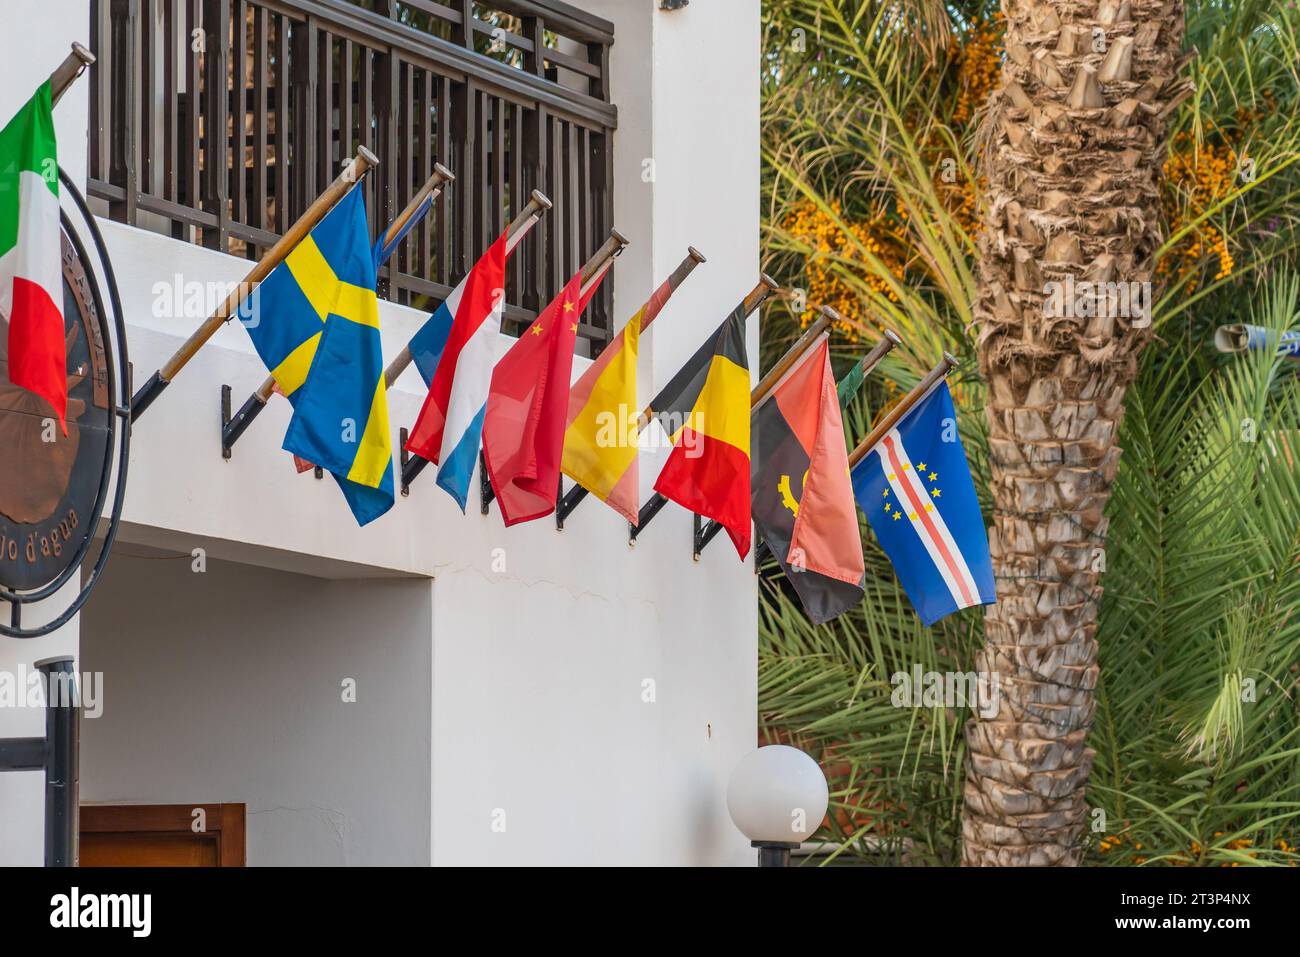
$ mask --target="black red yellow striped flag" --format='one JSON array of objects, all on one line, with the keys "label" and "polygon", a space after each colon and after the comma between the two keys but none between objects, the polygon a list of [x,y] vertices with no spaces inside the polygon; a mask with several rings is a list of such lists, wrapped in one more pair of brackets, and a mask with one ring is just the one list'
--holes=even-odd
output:
[{"label": "black red yellow striped flag", "polygon": [[750,493],[750,381],[745,340],[745,310],[742,303],[651,403],[656,417],[673,440],[674,448],[656,483],[656,491],[701,516],[715,520],[725,527],[742,559],[748,554],[751,542]]}]

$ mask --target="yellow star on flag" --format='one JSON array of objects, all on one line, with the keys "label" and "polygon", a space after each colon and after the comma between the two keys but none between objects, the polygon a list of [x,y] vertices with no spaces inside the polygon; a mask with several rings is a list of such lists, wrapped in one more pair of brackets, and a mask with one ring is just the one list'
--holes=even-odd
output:
[{"label": "yellow star on flag", "polygon": [[941,490],[937,488],[931,490],[932,497],[936,498],[941,497]]},{"label": "yellow star on flag", "polygon": [[925,462],[918,463],[918,467],[920,471],[924,471],[928,468]]},{"label": "yellow star on flag", "polygon": [[901,511],[894,511],[893,516],[894,520],[898,520],[901,519],[902,515]]},{"label": "yellow star on flag", "polygon": [[539,336],[544,332],[543,327],[539,324],[535,324],[531,330],[533,335]]},{"label": "yellow star on flag", "polygon": [[573,311],[574,307],[574,304],[571,300],[564,303],[563,311],[567,313]]},{"label": "yellow star on flag", "polygon": [[937,480],[937,473],[933,472],[929,472],[928,479],[933,482]]}]

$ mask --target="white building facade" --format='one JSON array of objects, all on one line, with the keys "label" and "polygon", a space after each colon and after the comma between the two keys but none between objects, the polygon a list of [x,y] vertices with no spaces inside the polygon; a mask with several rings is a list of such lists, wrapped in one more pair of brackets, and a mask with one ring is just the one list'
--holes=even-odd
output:
[{"label": "white building facade", "polygon": [[[480,515],[476,495],[464,515],[426,473],[383,519],[358,529],[334,483],[297,473],[280,444],[290,416],[288,403],[276,397],[225,460],[220,450],[220,388],[228,384],[238,404],[267,374],[244,331],[230,322],[192,361],[135,427],[122,528],[105,578],[76,621],[46,638],[0,641],[0,672],[16,672],[54,654],[75,654],[78,674],[102,675],[94,715],[81,722],[81,804],[245,804],[247,861],[250,865],[750,864],[754,853],[727,817],[723,790],[731,770],[756,744],[756,578],[723,537],[692,561],[692,515],[671,504],[630,548],[625,521],[591,498],[558,530],[550,519],[505,529],[497,508]],[[642,406],[757,281],[759,256],[759,2],[700,2],[669,12],[650,0],[583,0],[578,6],[613,25],[606,78],[617,117],[612,160],[612,222],[631,242],[612,272],[614,329],[627,320],[693,245],[707,256],[642,340],[640,384]],[[177,281],[234,282],[251,263],[105,214],[100,220],[121,288],[136,386],[164,362],[202,319],[159,307],[159,289]],[[0,117],[11,115],[93,25],[89,0],[0,5]],[[43,785],[39,774],[0,774],[0,864],[29,865],[42,862]],[[55,108],[61,164],[79,184],[88,177],[92,85],[83,76]],[[424,386],[412,368],[388,392],[394,445],[421,408]],[[428,312],[381,301],[385,357],[397,355]],[[0,738],[41,734],[41,709],[0,707]],[[640,460],[643,502],[668,452],[652,427]],[[750,326],[751,374],[757,379],[757,317]],[[53,601],[26,616],[32,622],[63,607]]]}]

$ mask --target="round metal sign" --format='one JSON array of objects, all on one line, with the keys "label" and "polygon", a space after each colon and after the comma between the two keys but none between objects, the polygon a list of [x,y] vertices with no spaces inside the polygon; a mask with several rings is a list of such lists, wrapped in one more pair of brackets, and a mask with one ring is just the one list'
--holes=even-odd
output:
[{"label": "round metal sign", "polygon": [[[61,627],[81,608],[104,568],[120,518],[129,453],[129,390],[125,329],[117,288],[105,245],[83,196],[63,170],[59,172],[61,194],[72,199],[93,249],[109,295],[110,316],[87,248],[66,210],[61,215],[64,334],[68,396],[64,431],[48,402],[11,382],[8,375],[8,322],[0,315],[0,604],[0,634],[12,637],[37,637]],[[81,587],[76,596],[53,616],[43,612],[41,625],[23,626],[23,606],[48,600],[80,572]],[[81,568],[98,543],[98,554],[88,572]]]},{"label": "round metal sign", "polygon": [[5,449],[5,462],[0,468],[0,585],[13,590],[36,589],[57,579],[79,556],[85,541],[93,531],[96,499],[111,458],[107,455],[113,409],[110,401],[104,327],[89,286],[86,270],[65,234],[63,238],[63,305],[68,376],[68,397],[65,435],[47,401],[8,381],[7,348],[8,326],[0,315],[0,448]]}]

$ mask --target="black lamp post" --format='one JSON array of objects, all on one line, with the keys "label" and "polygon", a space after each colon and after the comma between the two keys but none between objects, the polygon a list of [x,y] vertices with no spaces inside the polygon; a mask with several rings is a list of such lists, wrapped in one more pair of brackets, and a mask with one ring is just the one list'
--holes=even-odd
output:
[{"label": "black lamp post", "polygon": [[72,656],[59,656],[35,662],[35,666],[43,676],[46,695],[46,729],[43,737],[0,739],[0,771],[45,771],[45,810],[44,841],[46,866],[75,866],[77,857],[78,804],[79,696],[77,691]]}]

